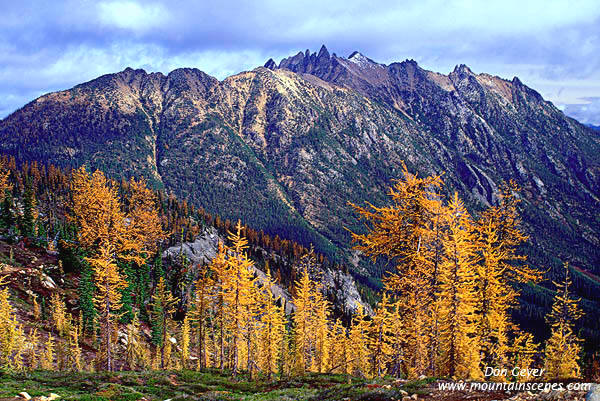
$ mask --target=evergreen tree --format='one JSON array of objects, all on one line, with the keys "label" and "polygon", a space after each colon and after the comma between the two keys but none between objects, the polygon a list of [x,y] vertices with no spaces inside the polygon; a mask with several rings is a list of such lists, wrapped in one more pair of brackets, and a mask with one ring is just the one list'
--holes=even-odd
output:
[{"label": "evergreen tree", "polygon": [[23,197],[23,214],[21,230],[22,234],[27,237],[36,237],[35,228],[35,210],[36,204],[35,197],[32,185],[30,179],[26,179],[25,184],[25,189]]},{"label": "evergreen tree", "polygon": [[13,228],[16,222],[13,212],[13,199],[11,194],[8,190],[3,197],[2,206],[2,224],[7,228]]},{"label": "evergreen tree", "polygon": [[81,264],[82,265],[78,290],[78,299],[81,318],[82,320],[83,330],[79,336],[83,335],[83,331],[90,333],[95,330],[94,324],[97,312],[94,303],[95,284],[94,283],[93,270],[88,262],[84,260]]},{"label": "evergreen tree", "polygon": [[175,306],[178,301],[166,287],[164,278],[161,277],[154,291],[152,298],[152,332],[153,342],[160,348],[160,368],[163,369],[171,363],[170,358],[170,326],[172,321],[171,317],[175,310]]},{"label": "evergreen tree", "polygon": [[133,296],[136,292],[136,276],[130,262],[123,263],[119,263],[120,267],[120,274],[125,280],[127,286],[121,290],[121,302],[122,306],[119,312],[119,321],[126,324],[132,322],[134,315],[133,308]]}]

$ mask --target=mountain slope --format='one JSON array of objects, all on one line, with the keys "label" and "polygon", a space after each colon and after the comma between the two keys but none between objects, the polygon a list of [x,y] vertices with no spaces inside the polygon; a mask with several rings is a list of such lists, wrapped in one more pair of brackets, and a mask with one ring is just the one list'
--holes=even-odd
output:
[{"label": "mountain slope", "polygon": [[[597,274],[599,263],[600,140],[596,133],[569,118],[516,78],[510,81],[484,74],[475,74],[462,64],[447,76],[422,69],[413,60],[383,66],[356,52],[347,58],[330,55],[324,46],[319,53],[305,52],[277,63],[271,60],[263,67],[218,81],[196,69],[178,69],[167,75],[128,69],[35,100],[0,122],[0,152],[16,156],[18,160],[46,160],[62,165],[76,166],[85,163],[119,177],[146,175],[158,185],[228,218],[241,217],[253,226],[315,246],[334,260],[348,261],[348,234],[344,228],[361,229],[346,202],[386,203],[386,189],[398,174],[401,161],[422,174],[442,173],[449,188],[459,191],[474,212],[497,199],[497,188],[502,180],[515,179],[523,188],[524,219],[532,239],[529,253],[540,267],[564,260]],[[366,276],[380,276],[380,268],[364,264],[355,268]]]}]

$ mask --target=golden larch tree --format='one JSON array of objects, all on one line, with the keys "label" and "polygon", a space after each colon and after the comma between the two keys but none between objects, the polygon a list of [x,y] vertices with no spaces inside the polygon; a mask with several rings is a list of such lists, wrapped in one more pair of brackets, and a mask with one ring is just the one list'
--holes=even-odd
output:
[{"label": "golden larch tree", "polygon": [[392,360],[394,356],[393,341],[393,336],[400,334],[393,331],[393,311],[390,304],[388,295],[384,293],[375,311],[370,328],[369,339],[369,344],[371,363],[371,370],[374,375],[382,377],[386,374],[388,365]]},{"label": "golden larch tree", "polygon": [[[312,330],[313,316],[313,306],[314,302],[313,295],[314,282],[310,278],[306,263],[300,277],[295,284],[293,292],[293,302],[296,307],[293,317],[294,327],[294,337],[295,353],[294,357],[295,365],[295,372],[298,374],[304,374],[310,367],[312,352],[312,341],[314,333]],[[304,255],[303,259],[311,258],[311,255]],[[310,261],[305,262],[310,264]]]},{"label": "golden larch tree", "polygon": [[480,345],[477,337],[475,287],[475,267],[478,262],[478,257],[476,253],[476,238],[472,221],[462,202],[455,193],[448,206],[446,214],[448,229],[448,236],[443,240],[444,250],[444,259],[440,271],[440,286],[438,296],[440,319],[440,347],[442,351],[440,365],[442,373],[453,377],[479,379],[482,375],[480,364]]},{"label": "golden larch tree", "polygon": [[[198,359],[196,368],[199,370],[207,367],[207,346],[206,341],[209,322],[210,308],[215,297],[214,291],[216,290],[215,284],[215,280],[211,275],[208,266],[198,266],[199,274],[195,284],[195,291],[191,307],[188,313],[191,321],[195,327],[197,355]],[[216,256],[213,260],[213,266],[219,263],[223,263],[223,259],[224,254],[217,254],[221,261]]]},{"label": "golden larch tree", "polygon": [[397,181],[389,191],[392,205],[383,207],[376,207],[370,204],[365,208],[350,204],[361,217],[369,223],[366,234],[351,233],[355,249],[363,252],[374,260],[382,256],[396,264],[396,271],[384,279],[385,290],[397,296],[398,310],[404,322],[406,342],[404,349],[405,366],[410,377],[417,377],[431,369],[432,337],[437,320],[433,300],[437,290],[438,279],[439,249],[435,245],[435,239],[440,234],[438,229],[441,197],[439,191],[443,180],[438,176],[421,178],[409,172],[403,164],[403,178]]},{"label": "golden larch tree", "polygon": [[329,355],[331,336],[330,319],[332,312],[331,304],[323,293],[322,285],[320,283],[315,287],[314,296],[314,318],[315,354],[313,366],[314,366],[313,371],[321,373],[324,373],[329,362]]},{"label": "golden larch tree", "polygon": [[349,361],[351,375],[370,378],[371,376],[370,365],[369,361],[371,357],[369,347],[369,334],[372,330],[370,321],[366,319],[366,315],[362,306],[359,305],[353,316],[349,333],[349,341],[348,345],[351,352],[351,357]]},{"label": "golden larch tree", "polygon": [[123,250],[137,266],[141,266],[153,254],[157,251],[159,242],[166,238],[157,208],[157,199],[156,195],[152,190],[148,188],[146,182],[143,178],[138,180],[131,178],[128,186],[130,195],[126,197],[126,221],[128,242],[126,241],[128,248]]},{"label": "golden larch tree", "polygon": [[564,267],[564,279],[561,283],[554,282],[557,291],[552,308],[547,317],[547,321],[551,326],[551,335],[546,344],[545,353],[545,361],[546,377],[549,379],[558,379],[579,378],[581,374],[579,363],[581,351],[581,340],[575,333],[575,321],[582,317],[583,313],[578,304],[579,300],[571,298],[570,291],[571,282],[569,264],[565,262]]},{"label": "golden larch tree", "polygon": [[114,248],[110,242],[103,242],[100,247],[99,257],[87,257],[86,259],[92,268],[94,273],[94,280],[97,288],[94,298],[94,303],[98,311],[99,322],[103,338],[101,342],[101,358],[98,359],[106,370],[111,371],[114,369],[114,358],[112,352],[113,344],[111,339],[113,334],[116,317],[116,312],[122,307],[121,300],[122,295],[121,290],[128,286],[120,275],[116,262],[115,264]]},{"label": "golden larch tree", "polygon": [[282,355],[281,354],[281,347],[284,340],[286,319],[285,313],[283,305],[276,305],[280,299],[275,297],[272,290],[274,285],[270,272],[267,267],[263,291],[261,293],[259,299],[260,321],[261,325],[259,331],[259,366],[262,372],[266,374],[269,380],[273,373],[277,373]]},{"label": "golden larch tree", "polygon": [[[478,252],[482,260],[477,266],[477,283],[476,300],[478,312],[478,332],[480,336],[484,365],[500,368],[506,367],[510,350],[509,344],[513,323],[510,316],[510,309],[514,307],[519,293],[512,284],[516,283],[537,282],[541,279],[541,272],[526,265],[526,256],[518,254],[518,246],[529,238],[523,233],[517,207],[520,201],[518,197],[519,187],[512,181],[500,185],[499,201],[498,205],[487,208],[474,223],[478,234]],[[518,336],[517,332],[512,337]]]},{"label": "golden larch tree", "polygon": [[[9,301],[9,290],[6,286],[0,289],[0,369],[14,370],[18,370],[22,368],[22,357],[25,350],[26,343],[23,330],[17,319],[16,313]],[[4,285],[3,279],[0,279],[0,286]]]},{"label": "golden larch tree", "polygon": [[0,202],[2,202],[3,201],[5,196],[5,192],[12,189],[12,185],[10,185],[9,179],[10,171],[8,171],[4,165],[4,161],[0,160]]},{"label": "golden larch tree", "polygon": [[252,261],[246,256],[247,241],[241,234],[242,227],[240,221],[237,222],[235,234],[230,232],[229,237],[232,245],[229,249],[230,254],[227,260],[229,272],[229,283],[230,291],[226,294],[227,300],[226,314],[232,337],[231,343],[232,355],[232,375],[236,376],[241,365],[240,348],[244,348],[246,355],[246,364],[249,371],[253,360],[251,339],[253,335],[253,323],[256,312],[256,293],[254,289],[254,278],[250,269],[253,265]]},{"label": "golden larch tree", "polygon": [[98,256],[101,247],[110,247],[114,253],[118,254],[125,247],[127,231],[125,216],[121,208],[116,185],[108,180],[101,171],[96,171],[90,175],[86,170],[84,166],[73,172],[71,185],[72,193],[72,202],[70,219],[78,225],[78,239],[81,246]]}]

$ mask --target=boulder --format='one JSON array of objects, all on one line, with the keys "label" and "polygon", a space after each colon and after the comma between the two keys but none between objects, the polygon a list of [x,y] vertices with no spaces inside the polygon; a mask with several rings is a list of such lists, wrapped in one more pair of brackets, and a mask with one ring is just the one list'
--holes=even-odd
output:
[{"label": "boulder", "polygon": [[52,290],[57,288],[55,283],[53,279],[49,276],[44,273],[42,273],[41,281],[41,285],[46,288]]},{"label": "boulder", "polygon": [[600,384],[593,384],[591,387],[590,391],[586,394],[585,400],[588,401],[600,401]]}]

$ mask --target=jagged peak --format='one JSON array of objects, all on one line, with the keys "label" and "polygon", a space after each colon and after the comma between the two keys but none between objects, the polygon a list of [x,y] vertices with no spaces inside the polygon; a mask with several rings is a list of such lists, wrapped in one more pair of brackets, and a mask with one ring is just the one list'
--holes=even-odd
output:
[{"label": "jagged peak", "polygon": [[474,75],[474,74],[470,68],[465,64],[460,64],[456,66],[453,71],[455,73],[465,74]]},{"label": "jagged peak", "polygon": [[374,65],[379,64],[364,55],[358,51],[353,51],[348,58],[348,60],[356,64],[361,65]]},{"label": "jagged peak", "polygon": [[269,58],[269,59],[264,65],[265,68],[270,69],[272,70],[276,68],[277,66],[276,62],[272,59],[274,58]]},{"label": "jagged peak", "polygon": [[133,68],[128,66],[122,71],[120,72],[123,73],[136,73],[134,74],[140,73],[147,74],[147,72],[143,69],[139,68],[137,69],[133,69]]},{"label": "jagged peak", "polygon": [[324,44],[323,44],[320,49],[318,54],[318,58],[323,58],[321,57],[330,58],[330,56],[329,52]]}]

